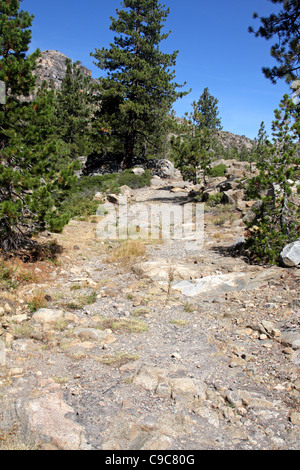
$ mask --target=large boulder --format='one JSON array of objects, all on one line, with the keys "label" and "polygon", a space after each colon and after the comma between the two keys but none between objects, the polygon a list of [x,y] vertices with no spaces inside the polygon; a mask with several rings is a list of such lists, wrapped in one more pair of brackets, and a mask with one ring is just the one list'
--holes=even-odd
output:
[{"label": "large boulder", "polygon": [[40,323],[46,325],[56,324],[58,322],[63,319],[65,315],[63,311],[59,309],[58,309],[41,308],[35,312],[32,316],[32,321],[38,323]]},{"label": "large boulder", "polygon": [[222,201],[223,203],[228,204],[236,204],[239,202],[244,200],[245,196],[245,194],[243,190],[242,189],[238,189],[234,190],[235,189],[231,189],[227,191],[225,191],[223,192]]},{"label": "large boulder", "polygon": [[141,167],[135,167],[137,168],[133,168],[132,171],[135,175],[141,176],[145,174],[145,169]]},{"label": "large boulder", "polygon": [[159,159],[157,160],[148,160],[147,165],[147,166],[151,171],[152,175],[155,175],[160,177],[161,178],[171,178],[175,176],[176,172],[176,170],[172,162],[166,159]]},{"label": "large boulder", "polygon": [[251,209],[248,211],[246,213],[243,217],[243,222],[247,224],[247,223],[251,223],[250,224],[254,222],[257,216],[257,211],[262,207],[263,203],[263,201],[259,199],[253,204]]},{"label": "large boulder", "polygon": [[290,267],[294,267],[300,264],[300,240],[298,240],[294,242],[289,244],[284,248],[280,254],[281,259],[284,265],[285,266]]}]

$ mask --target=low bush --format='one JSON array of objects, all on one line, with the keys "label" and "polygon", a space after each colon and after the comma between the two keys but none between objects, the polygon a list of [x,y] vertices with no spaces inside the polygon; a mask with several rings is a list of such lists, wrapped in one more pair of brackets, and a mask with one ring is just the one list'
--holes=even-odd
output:
[{"label": "low bush", "polygon": [[83,220],[92,215],[96,214],[99,204],[99,200],[92,200],[96,192],[104,193],[109,192],[119,194],[121,186],[126,185],[133,189],[150,186],[151,174],[147,169],[143,175],[136,175],[129,170],[126,170],[119,174],[115,173],[105,175],[85,176],[78,179],[71,188],[66,198],[61,202],[57,212],[57,216],[50,220],[50,230],[57,233],[61,232],[64,226],[68,223],[71,218],[79,218]]},{"label": "low bush", "polygon": [[117,180],[120,187],[121,186],[126,185],[133,189],[136,189],[141,188],[146,186],[150,186],[151,177],[151,173],[150,170],[145,170],[145,173],[142,175],[138,175],[134,174],[131,170],[124,170],[120,175]]},{"label": "low bush", "polygon": [[206,201],[207,206],[212,207],[214,207],[220,204],[221,204],[223,195],[223,193],[219,192],[221,193],[213,194],[215,195],[210,195],[207,202]]},{"label": "low bush", "polygon": [[211,177],[222,177],[225,175],[226,169],[226,165],[224,164],[219,164],[214,167],[209,169],[208,171],[208,175]]}]

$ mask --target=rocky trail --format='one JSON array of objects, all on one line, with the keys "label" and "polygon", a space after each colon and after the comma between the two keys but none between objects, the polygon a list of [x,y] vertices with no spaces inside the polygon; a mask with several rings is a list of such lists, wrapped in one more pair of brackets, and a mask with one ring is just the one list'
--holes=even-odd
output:
[{"label": "rocky trail", "polygon": [[[222,225],[215,219],[223,214],[208,210],[205,214],[204,247],[197,252],[188,250],[181,240],[154,240],[136,243],[135,249],[140,248],[139,257],[132,252],[121,253],[119,242],[103,241],[96,236],[97,218],[86,221],[72,220],[62,233],[48,236],[47,240],[54,238],[63,248],[57,263],[37,262],[32,267],[37,280],[10,292],[0,291],[0,449],[125,450],[300,450],[299,366],[300,362],[300,269],[250,265],[242,258],[228,255],[224,248],[232,245],[246,230],[239,211],[233,211]],[[131,204],[177,204],[188,200],[188,189],[181,180],[164,180],[156,178],[150,187],[132,191]],[[28,300],[38,294],[43,300],[36,310],[28,308]]]}]

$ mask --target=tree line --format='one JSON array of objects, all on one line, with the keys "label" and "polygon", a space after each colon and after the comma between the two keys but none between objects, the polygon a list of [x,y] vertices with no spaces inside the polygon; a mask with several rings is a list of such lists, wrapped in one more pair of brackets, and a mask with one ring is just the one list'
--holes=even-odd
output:
[{"label": "tree line", "polygon": [[[96,82],[82,75],[79,64],[68,59],[66,63],[66,72],[60,91],[55,91],[45,82],[36,90],[34,71],[40,54],[39,50],[29,55],[33,15],[20,9],[22,0],[0,0],[0,83],[4,84],[0,107],[0,249],[6,253],[17,251],[21,246],[30,245],[32,235],[47,228],[60,231],[70,218],[62,209],[71,189],[76,183],[75,171],[78,167],[77,156],[94,152],[122,156],[121,170],[131,169],[136,156],[144,158],[158,158],[167,153],[169,144],[167,137],[172,130],[177,136],[170,141],[170,154],[185,179],[196,182],[201,168],[205,185],[211,162],[221,150],[215,135],[222,128],[218,108],[218,100],[210,94],[207,87],[178,127],[172,109],[174,102],[189,93],[183,90],[186,84],[178,84],[174,76],[178,51],[168,54],[161,51],[161,44],[170,34],[162,31],[170,10],[155,0],[124,0],[116,18],[111,18],[110,29],[116,33],[113,43],[107,48],[96,49],[91,53],[97,66],[107,73]],[[297,233],[294,213],[290,202],[291,186],[298,174],[296,145],[299,138],[299,107],[286,95],[275,112],[273,144],[265,135],[263,122],[249,159],[259,163],[260,176],[249,184],[249,192],[260,198],[261,191],[275,184],[280,184],[280,197],[265,203],[266,214],[256,221],[258,230],[252,230],[250,240],[267,241],[268,226],[275,230],[273,245],[295,239]],[[265,75],[273,81],[280,78],[295,82],[299,68],[299,49],[296,44],[299,24],[299,1],[270,0],[274,3],[282,3],[283,9],[280,14],[261,19],[262,25],[254,34],[268,39],[278,34],[281,43],[272,47],[271,53],[280,64],[280,68],[264,69]],[[35,98],[29,98],[35,90]]]}]

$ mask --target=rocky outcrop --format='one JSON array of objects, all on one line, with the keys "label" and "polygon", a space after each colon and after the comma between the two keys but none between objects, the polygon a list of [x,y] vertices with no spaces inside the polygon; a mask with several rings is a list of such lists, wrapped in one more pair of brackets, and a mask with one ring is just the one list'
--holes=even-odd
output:
[{"label": "rocky outcrop", "polygon": [[[49,87],[55,90],[59,90],[61,87],[63,79],[66,73],[66,60],[68,57],[64,54],[58,51],[54,50],[48,50],[41,52],[41,56],[37,59],[36,66],[34,73],[36,77],[36,88],[34,92],[30,95],[30,99],[33,99],[35,97],[36,91],[41,85],[45,80],[49,85]],[[97,82],[97,80],[92,78],[91,70],[84,66],[79,64],[80,69],[83,76],[89,77],[92,81]]]},{"label": "rocky outcrop", "polygon": [[[39,86],[44,80],[48,82],[50,86],[57,90],[61,88],[62,81],[65,76],[66,72],[66,62],[67,56],[62,53],[58,51],[52,50],[42,51],[41,56],[37,61],[37,67],[35,71],[37,78],[37,85]],[[83,75],[88,76],[92,79],[91,71],[80,64],[80,68]]]},{"label": "rocky outcrop", "polygon": [[[249,152],[251,151],[255,141],[249,138],[244,135],[240,135],[232,133],[227,131],[219,130],[217,133],[217,140],[222,147],[223,147],[225,151],[236,149],[239,153],[245,149]],[[176,117],[175,119],[179,126],[185,124],[185,119]],[[169,138],[170,137],[177,134],[170,134]]]},{"label": "rocky outcrop", "polygon": [[[91,176],[94,175],[100,175],[119,172],[122,169],[123,153],[111,153],[103,152],[101,155],[95,152],[90,155],[87,158],[84,162],[82,169],[82,174]],[[141,170],[149,169],[152,175],[155,175],[161,178],[171,178],[179,175],[179,171],[176,170],[172,162],[166,159],[150,159],[148,160],[142,157],[135,157],[133,161],[133,167],[137,166]]]},{"label": "rocky outcrop", "polygon": [[240,152],[243,148],[245,148],[249,151],[251,151],[254,143],[254,141],[244,135],[237,135],[227,131],[218,131],[218,139],[220,143],[224,148],[225,150],[229,150],[235,148]]}]

